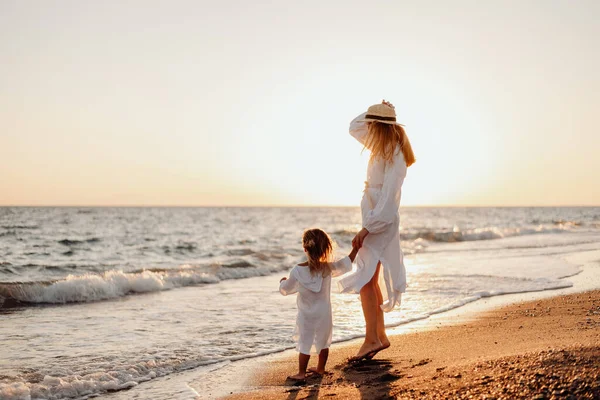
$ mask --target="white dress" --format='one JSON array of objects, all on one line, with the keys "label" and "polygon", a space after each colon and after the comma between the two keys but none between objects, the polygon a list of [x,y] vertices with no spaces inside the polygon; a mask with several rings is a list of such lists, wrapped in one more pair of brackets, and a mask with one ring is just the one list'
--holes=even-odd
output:
[{"label": "white dress", "polygon": [[309,267],[297,265],[291,270],[289,278],[280,283],[280,294],[287,295],[297,293],[297,303],[298,313],[293,338],[297,343],[296,349],[301,353],[309,355],[318,353],[331,345],[333,327],[330,294],[332,276],[339,276],[351,270],[352,264],[348,256],[340,260],[330,264],[332,274],[324,277],[320,274],[311,275]]},{"label": "white dress", "polygon": [[[388,312],[401,302],[401,295],[406,289],[406,273],[403,261],[403,254],[400,247],[399,224],[399,208],[401,196],[401,189],[407,170],[402,151],[397,147],[392,164],[379,159],[369,162],[366,185],[361,204],[362,224],[369,232],[355,260],[356,270],[341,279],[338,283],[341,292],[350,293],[359,293],[361,288],[372,279],[380,260],[383,267],[378,278],[384,299],[382,310]],[[366,116],[366,112],[353,119],[350,125],[350,134],[364,145],[367,134],[367,127],[365,122],[358,122]]]}]

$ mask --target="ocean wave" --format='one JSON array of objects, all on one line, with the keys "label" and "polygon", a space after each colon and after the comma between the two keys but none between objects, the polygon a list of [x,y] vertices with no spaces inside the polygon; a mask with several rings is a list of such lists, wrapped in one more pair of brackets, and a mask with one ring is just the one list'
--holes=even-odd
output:
[{"label": "ocean wave", "polygon": [[193,359],[165,359],[161,357],[130,363],[107,364],[107,368],[99,367],[80,374],[75,374],[70,370],[59,367],[49,367],[41,375],[38,371],[20,376],[27,379],[27,375],[34,374],[38,376],[28,382],[19,381],[5,382],[0,381],[0,399],[7,400],[38,399],[59,399],[72,398],[83,399],[92,398],[104,393],[126,390],[153,379],[196,368],[213,366],[225,363],[265,356],[290,349],[295,346],[282,346],[274,349],[221,358],[200,357]]},{"label": "ocean wave", "polygon": [[225,264],[221,264],[221,267],[226,268],[250,268],[255,267],[254,265],[244,260],[237,260],[239,261],[235,261]]},{"label": "ocean wave", "polygon": [[34,382],[22,382],[0,383],[0,399],[14,400],[29,399],[54,399],[73,398],[84,399],[96,396],[100,393],[112,392],[129,389],[141,383],[176,372],[198,367],[206,363],[201,361],[189,362],[181,362],[169,360],[163,360],[159,358],[132,364],[113,365],[110,369],[100,369],[79,375],[74,374],[70,371],[55,367],[49,369],[48,374],[41,376]]},{"label": "ocean wave", "polygon": [[[556,226],[540,226],[528,228],[508,228],[488,227],[462,230],[457,227],[452,229],[440,230],[422,229],[400,230],[400,237],[402,241],[408,241],[425,240],[430,242],[449,243],[468,241],[475,241],[499,239],[507,237],[533,235],[535,234],[562,233],[566,231],[570,231],[572,227],[579,226],[582,224],[571,221],[565,222],[557,221]],[[358,231],[350,229],[334,231],[332,235],[346,239],[354,237]]]},{"label": "ocean wave", "polygon": [[243,248],[239,249],[232,249],[227,251],[226,254],[232,256],[242,256],[251,255],[255,253],[252,249],[248,248]]},{"label": "ocean wave", "polygon": [[333,236],[349,237],[351,238],[355,236],[358,232],[359,230],[358,228],[356,229],[345,229],[334,231],[330,234]]},{"label": "ocean wave", "polygon": [[173,252],[179,254],[184,254],[191,253],[195,252],[198,248],[196,243],[192,242],[185,242],[183,241],[173,246],[166,245],[162,245],[160,248],[163,250],[164,254],[168,255]]},{"label": "ocean wave", "polygon": [[535,279],[541,286],[528,288],[522,288],[518,290],[500,290],[480,291],[475,293],[470,296],[457,300],[444,306],[430,312],[429,315],[434,315],[449,311],[463,306],[467,304],[478,300],[484,298],[512,294],[535,292],[550,290],[556,290],[571,287],[574,285],[567,281],[554,281],[543,279]]},{"label": "ocean wave", "polygon": [[556,225],[567,226],[583,226],[584,224],[583,222],[574,220],[569,220],[560,219],[556,220],[553,220],[552,223]]},{"label": "ocean wave", "polygon": [[[34,268],[40,270],[50,270],[57,271],[61,270],[68,271],[78,269],[94,269],[100,266],[93,264],[73,264],[73,263],[57,265],[49,264],[27,263],[28,264],[16,265],[13,266],[21,270]],[[42,255],[47,253],[36,253]],[[0,264],[1,267],[4,264]]]},{"label": "ocean wave", "polygon": [[37,225],[22,225],[17,224],[13,225],[3,225],[2,228],[9,230],[17,229],[30,230],[37,229],[40,227]]},{"label": "ocean wave", "polygon": [[222,264],[216,264],[198,267],[184,265],[176,269],[147,269],[130,272],[124,272],[120,270],[110,270],[100,274],[69,275],[64,279],[54,281],[36,282],[20,282],[0,283],[0,297],[20,302],[25,306],[29,304],[61,304],[99,301],[117,298],[129,295],[168,290],[181,287],[205,284],[212,284],[231,279],[240,279],[268,275],[287,268],[287,265],[269,268],[260,268],[244,260],[240,260]]},{"label": "ocean wave", "polygon": [[469,241],[474,241],[498,239],[507,237],[532,235],[539,234],[553,234],[565,232],[568,228],[538,226],[535,228],[500,228],[494,227],[470,229],[462,231],[458,229],[454,229],[451,231],[421,231],[414,233],[401,233],[401,237],[405,240],[416,239],[424,239],[433,242],[442,242],[447,243]]},{"label": "ocean wave", "polygon": [[100,241],[101,239],[94,237],[93,238],[81,240],[71,239],[63,239],[58,241],[58,243],[63,245],[68,246],[76,245],[86,243],[96,243]]},{"label": "ocean wave", "polygon": [[182,242],[174,247],[175,250],[178,251],[193,251],[197,248],[197,244],[192,242]]},{"label": "ocean wave", "polygon": [[548,220],[538,219],[532,219],[529,224],[538,225],[551,224],[555,225],[564,226],[578,227],[586,225],[586,223],[582,221],[577,220],[555,219]]}]

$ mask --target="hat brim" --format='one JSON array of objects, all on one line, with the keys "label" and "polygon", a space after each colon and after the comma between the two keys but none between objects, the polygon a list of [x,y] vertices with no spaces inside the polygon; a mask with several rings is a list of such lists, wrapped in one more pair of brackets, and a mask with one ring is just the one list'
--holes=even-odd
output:
[{"label": "hat brim", "polygon": [[406,126],[403,124],[401,124],[395,121],[388,121],[376,119],[366,118],[356,121],[359,122],[376,122],[386,124],[393,125]]}]

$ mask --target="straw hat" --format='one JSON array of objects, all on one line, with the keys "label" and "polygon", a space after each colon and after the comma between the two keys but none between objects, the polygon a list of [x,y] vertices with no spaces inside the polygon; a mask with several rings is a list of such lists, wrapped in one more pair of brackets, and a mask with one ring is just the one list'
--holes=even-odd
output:
[{"label": "straw hat", "polygon": [[369,107],[366,114],[364,119],[360,120],[366,122],[377,122],[387,124],[392,124],[405,126],[396,122],[396,116],[395,109],[385,104],[379,103],[381,104],[376,104]]}]

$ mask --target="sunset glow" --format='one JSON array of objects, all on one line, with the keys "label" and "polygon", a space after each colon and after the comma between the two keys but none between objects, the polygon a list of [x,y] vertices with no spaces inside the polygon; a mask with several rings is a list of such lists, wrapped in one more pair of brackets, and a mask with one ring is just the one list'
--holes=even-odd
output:
[{"label": "sunset glow", "polygon": [[595,123],[600,103],[600,53],[598,49],[600,3],[594,1],[450,2],[422,5],[409,2],[345,2],[259,3],[172,2],[4,1],[0,5],[0,158],[0,205],[359,205],[368,155],[347,133],[349,120],[384,98],[393,102],[411,140],[418,161],[409,170],[403,189],[403,205],[600,205],[600,140]]}]

